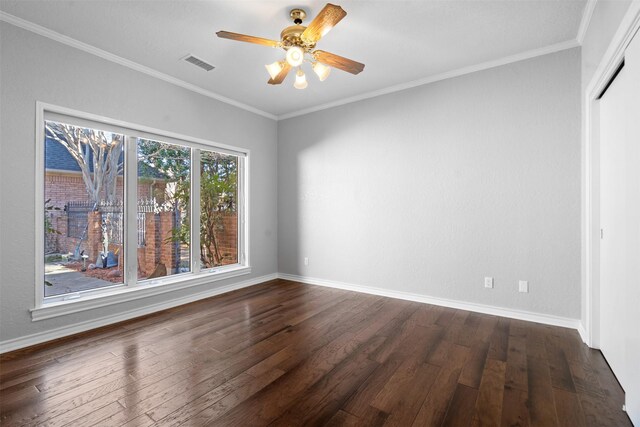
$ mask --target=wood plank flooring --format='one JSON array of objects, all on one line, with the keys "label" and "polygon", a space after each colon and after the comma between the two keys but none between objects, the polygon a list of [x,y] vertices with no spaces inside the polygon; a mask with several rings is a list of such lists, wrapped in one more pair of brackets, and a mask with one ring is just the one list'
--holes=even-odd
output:
[{"label": "wood plank flooring", "polygon": [[120,426],[210,426],[317,426],[631,426],[621,407],[624,395],[600,352],[587,348],[572,330],[446,308],[277,280],[24,350],[0,356],[0,423],[4,426]]}]

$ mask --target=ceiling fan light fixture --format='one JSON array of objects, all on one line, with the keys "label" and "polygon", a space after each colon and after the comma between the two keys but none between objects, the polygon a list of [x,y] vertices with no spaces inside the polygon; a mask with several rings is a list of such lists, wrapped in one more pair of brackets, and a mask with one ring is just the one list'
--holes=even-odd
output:
[{"label": "ceiling fan light fixture", "polygon": [[281,72],[283,68],[283,64],[282,61],[276,61],[272,63],[265,66],[269,74],[272,79],[275,79],[280,72]]},{"label": "ceiling fan light fixture", "polygon": [[287,50],[286,57],[287,62],[293,67],[296,67],[301,65],[304,59],[304,51],[301,47],[297,46],[292,46]]},{"label": "ceiling fan light fixture", "polygon": [[323,64],[319,62],[315,62],[312,67],[313,67],[313,71],[315,72],[318,77],[320,81],[324,81],[329,76],[331,69],[330,67]]},{"label": "ceiling fan light fixture", "polygon": [[326,80],[333,68],[356,75],[363,71],[365,65],[347,58],[321,50],[314,50],[318,42],[337,24],[346,16],[347,12],[338,5],[327,3],[317,14],[308,25],[303,27],[302,23],[306,16],[306,12],[302,9],[297,8],[290,11],[290,16],[294,24],[286,27],[281,31],[279,40],[270,39],[225,31],[219,31],[215,34],[220,38],[261,45],[284,50],[285,54],[284,59],[265,66],[271,78],[266,82],[271,85],[281,85],[292,69],[297,69],[294,86],[298,89],[303,89],[307,87],[306,77],[300,69],[307,55],[306,61],[310,63],[320,81]]},{"label": "ceiling fan light fixture", "polygon": [[301,69],[298,69],[297,74],[296,72],[296,77],[295,81],[294,86],[297,89],[304,89],[308,86],[308,82],[306,81],[306,77],[304,73]]}]

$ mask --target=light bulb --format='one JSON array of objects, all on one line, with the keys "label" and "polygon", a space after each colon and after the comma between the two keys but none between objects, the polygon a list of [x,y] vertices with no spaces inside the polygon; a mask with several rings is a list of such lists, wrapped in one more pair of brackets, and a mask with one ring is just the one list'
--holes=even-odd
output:
[{"label": "light bulb", "polygon": [[298,46],[294,46],[289,48],[286,54],[286,60],[292,67],[296,67],[301,65],[303,61],[304,57],[304,52],[302,48]]},{"label": "light bulb", "polygon": [[320,81],[323,81],[329,76],[331,69],[330,67],[323,64],[319,62],[315,62],[313,65],[313,70],[317,75],[318,76]]},{"label": "light bulb", "polygon": [[304,73],[301,69],[299,69],[296,74],[296,78],[295,80],[294,87],[297,89],[305,89],[308,85],[305,74]]},{"label": "light bulb", "polygon": [[278,61],[274,62],[274,63],[266,65],[265,66],[268,72],[272,79],[275,79],[277,76],[281,71],[283,67],[283,66],[282,62]]}]

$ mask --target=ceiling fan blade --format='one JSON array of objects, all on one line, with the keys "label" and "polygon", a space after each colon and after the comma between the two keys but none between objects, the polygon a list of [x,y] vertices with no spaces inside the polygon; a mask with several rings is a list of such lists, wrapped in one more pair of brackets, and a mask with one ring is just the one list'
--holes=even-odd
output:
[{"label": "ceiling fan blade", "polygon": [[272,85],[277,85],[282,83],[288,74],[292,66],[285,61],[282,69],[279,73],[275,78],[276,79],[270,78],[268,82],[268,83]]},{"label": "ceiling fan blade", "polygon": [[216,33],[218,37],[233,40],[274,47],[278,47],[281,43],[278,41],[257,37],[236,33],[229,32],[225,31],[219,31]]},{"label": "ceiling fan blade", "polygon": [[302,40],[307,43],[316,43],[340,21],[348,14],[339,6],[328,3],[324,7],[308,26],[301,36]]},{"label": "ceiling fan blade", "polygon": [[313,56],[314,56],[316,60],[322,63],[342,70],[348,72],[352,74],[358,74],[364,69],[365,65],[361,63],[342,57],[338,55],[323,51],[318,50],[313,52]]}]

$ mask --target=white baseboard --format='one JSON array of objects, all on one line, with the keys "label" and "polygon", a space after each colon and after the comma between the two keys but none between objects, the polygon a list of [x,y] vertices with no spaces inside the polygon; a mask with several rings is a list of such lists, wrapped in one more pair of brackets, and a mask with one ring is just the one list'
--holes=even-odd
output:
[{"label": "white baseboard", "polygon": [[586,335],[579,319],[575,319],[545,314],[499,307],[435,297],[412,293],[384,289],[303,276],[279,273],[278,277],[282,279],[352,291],[399,299],[441,306],[475,312],[534,322],[550,325],[564,327],[578,330],[583,340]]},{"label": "white baseboard", "polygon": [[115,314],[58,328],[8,340],[0,341],[0,354],[19,349],[42,343],[67,336],[138,317],[181,305],[251,286],[278,278],[278,274],[274,273],[269,275],[261,276],[236,283],[201,292],[196,293],[162,302]]},{"label": "white baseboard", "polygon": [[581,322],[580,322],[577,328],[578,332],[579,333],[581,338],[584,343],[591,347],[591,343],[589,341],[589,335],[585,328],[583,323]]}]

